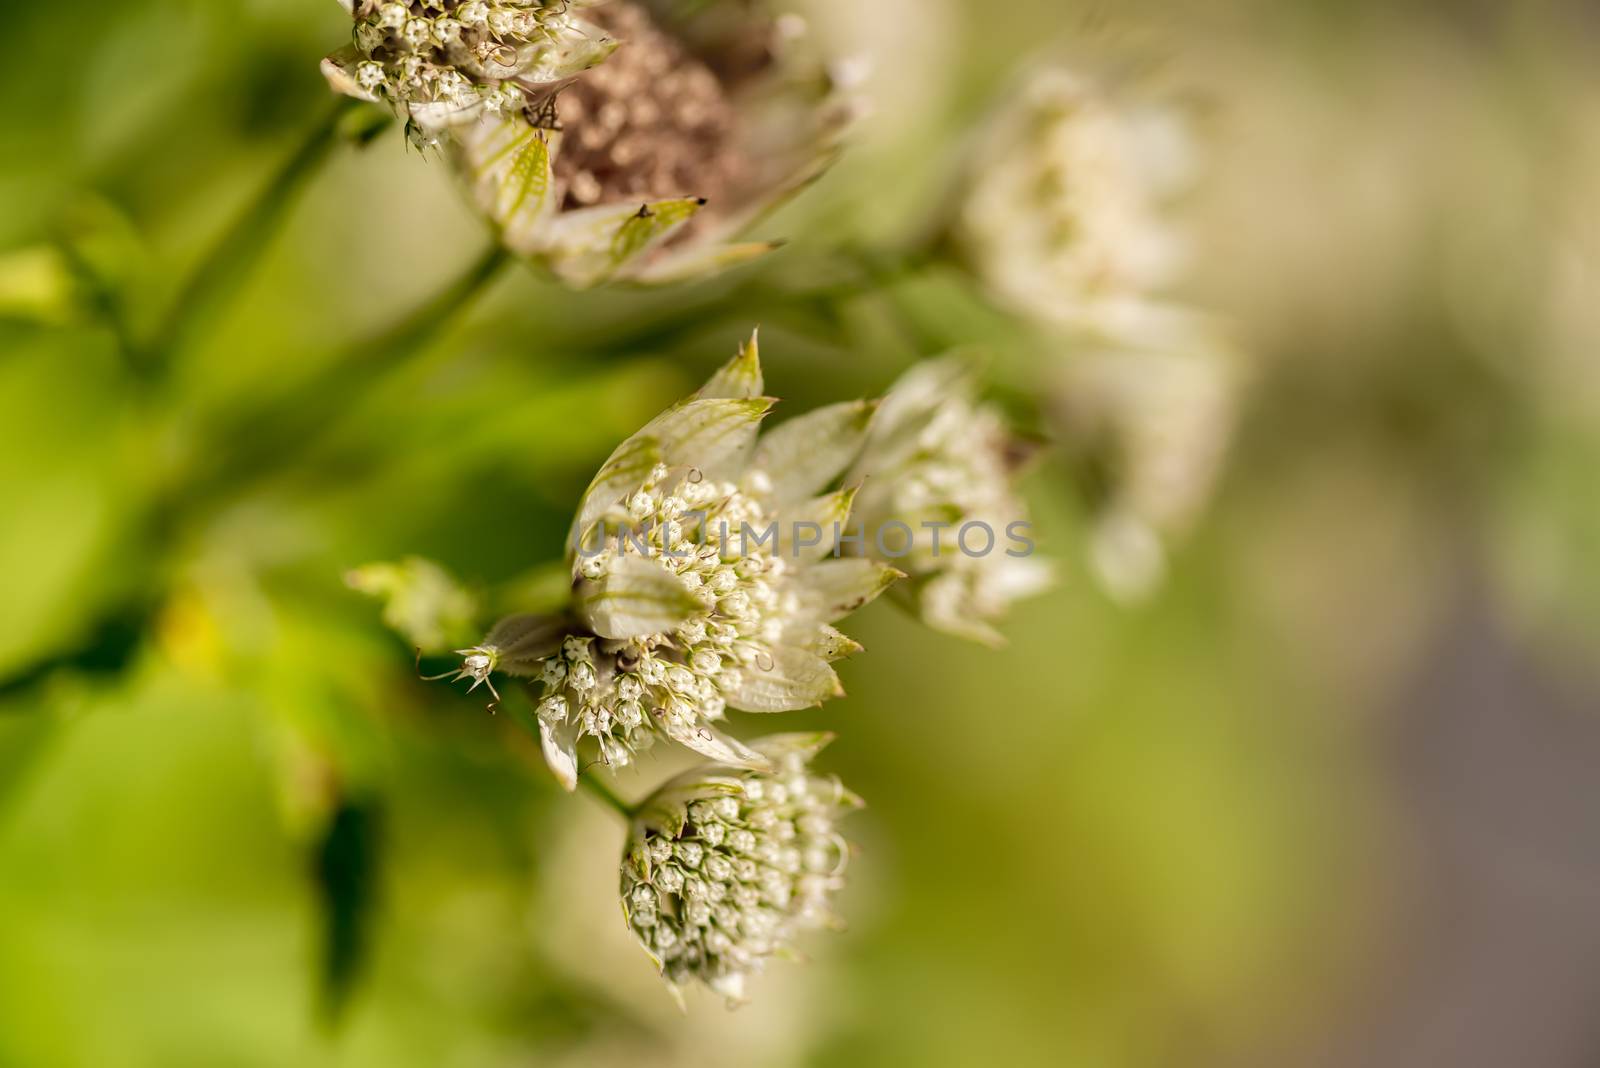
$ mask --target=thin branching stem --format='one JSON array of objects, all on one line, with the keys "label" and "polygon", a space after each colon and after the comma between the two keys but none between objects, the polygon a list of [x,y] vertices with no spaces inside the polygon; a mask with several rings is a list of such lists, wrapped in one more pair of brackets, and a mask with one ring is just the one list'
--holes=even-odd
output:
[{"label": "thin branching stem", "polygon": [[580,773],[578,780],[583,787],[621,815],[625,821],[631,822],[635,815],[635,808],[624,801],[592,770],[586,770]]},{"label": "thin branching stem", "polygon": [[288,211],[325,161],[346,116],[364,105],[359,101],[343,98],[331,105],[290,157],[273,173],[255,198],[199,260],[148,342],[132,350],[134,370],[143,377],[160,378],[176,357],[241,286]]}]

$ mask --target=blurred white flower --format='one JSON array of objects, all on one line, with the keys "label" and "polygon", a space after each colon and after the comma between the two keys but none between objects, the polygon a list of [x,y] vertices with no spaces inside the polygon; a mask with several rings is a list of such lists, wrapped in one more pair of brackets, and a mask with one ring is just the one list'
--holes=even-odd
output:
[{"label": "blurred white flower", "polygon": [[1016,600],[1044,590],[1051,581],[1051,565],[1035,557],[1026,506],[1015,486],[1016,473],[1027,451],[1010,431],[997,407],[978,403],[974,369],[963,360],[953,357],[921,363],[902,377],[884,398],[866,447],[847,481],[861,485],[854,512],[865,533],[865,551],[885,557],[912,577],[908,586],[924,621],[937,629],[993,645],[1003,640],[994,626]]},{"label": "blurred white flower", "polygon": [[771,771],[711,766],[690,771],[666,784],[640,806],[621,868],[621,901],[626,923],[675,993],[696,980],[725,997],[731,1007],[745,1001],[748,979],[771,957],[785,951],[800,931],[839,924],[830,909],[830,900],[842,885],[850,847],[835,829],[836,818],[862,804],[836,780],[814,776],[807,764],[831,739],[831,735],[774,735],[752,744],[769,762]]},{"label": "blurred white flower", "polygon": [[1175,279],[1185,259],[1182,240],[1162,214],[1163,202],[1189,182],[1194,168],[1194,154],[1181,119],[1171,111],[1125,108],[1090,78],[1060,67],[1040,70],[1006,103],[974,151],[970,181],[955,226],[955,240],[978,277],[996,299],[1028,318],[1054,327],[1114,331],[1141,317],[1144,304]]},{"label": "blurred white flower", "polygon": [[[803,26],[794,16],[775,17],[763,4],[617,0],[565,0],[558,4],[452,2],[374,5],[369,1],[357,5],[358,43],[324,64],[331,82],[342,92],[401,105],[426,142],[447,141],[457,170],[507,248],[577,289],[609,282],[669,283],[713,272],[770,251],[772,243],[732,243],[737,234],[827,169],[859,107],[844,85],[800,46]],[[436,32],[408,34],[417,21],[459,23],[442,42]],[[417,64],[436,73],[417,82],[404,71]],[[511,30],[495,31],[495,11],[505,12]]]},{"label": "blurred white flower", "polygon": [[458,644],[472,632],[479,609],[479,600],[439,564],[421,557],[408,557],[397,563],[372,563],[354,569],[346,575],[346,584],[356,590],[383,601],[382,620],[424,653],[436,653]]},{"label": "blurred white flower", "polygon": [[715,727],[729,708],[752,712],[779,712],[811,707],[843,692],[831,663],[860,649],[831,624],[875,598],[902,573],[878,561],[825,558],[834,541],[824,533],[849,522],[853,490],[825,491],[858,456],[876,405],[851,401],[815,410],[757,438],[773,399],[760,396],[763,381],[754,339],[703,388],[653,420],[613,452],[584,495],[570,535],[574,585],[571,628],[565,639],[544,649],[523,641],[513,656],[495,634],[469,653],[491,658],[465,670],[475,679],[499,671],[539,680],[538,719],[547,762],[568,790],[576,787],[578,742],[592,736],[607,764],[625,765],[660,735],[723,763],[765,768],[767,759]]},{"label": "blurred white flower", "polygon": [[1197,324],[1143,346],[1075,354],[1065,369],[1059,393],[1059,421],[1065,435],[1103,480],[1090,539],[1090,564],[1107,591],[1122,600],[1138,600],[1153,591],[1165,575],[1165,544],[1185,534],[1209,499],[1232,437],[1244,377],[1240,359]]}]

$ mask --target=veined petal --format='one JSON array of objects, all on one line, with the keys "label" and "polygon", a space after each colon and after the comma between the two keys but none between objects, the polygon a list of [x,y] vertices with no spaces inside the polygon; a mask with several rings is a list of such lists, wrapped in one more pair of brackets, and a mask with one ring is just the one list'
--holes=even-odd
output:
[{"label": "veined petal", "polygon": [[593,632],[601,637],[620,640],[669,632],[704,608],[678,575],[651,558],[623,553],[612,558],[600,579],[581,581],[575,593],[576,610],[579,617]]},{"label": "veined petal", "polygon": [[503,618],[495,624],[480,645],[495,648],[497,655],[497,669],[511,675],[523,677],[533,676],[541,670],[543,660],[557,651],[568,630],[565,622],[560,616],[520,614]]},{"label": "veined petal", "polygon": [[830,623],[847,615],[872,601],[904,574],[894,568],[880,562],[863,558],[821,560],[798,570],[796,585],[800,594],[803,610],[821,622]]},{"label": "veined petal", "polygon": [[770,495],[779,503],[801,500],[820,491],[837,478],[855,459],[866,440],[878,401],[853,401],[827,406],[791,419],[764,435],[758,443],[750,462],[750,470],[762,472],[771,483]]},{"label": "veined petal", "polygon": [[657,721],[666,735],[675,742],[721,764],[756,770],[770,770],[773,766],[772,760],[722,731],[705,724],[687,724],[662,715]]},{"label": "veined petal", "polygon": [[607,460],[584,493],[572,528],[569,532],[568,560],[575,556],[577,548],[588,535],[596,522],[624,495],[635,489],[645,480],[656,465],[665,461],[661,444],[655,437],[641,431],[623,442]]},{"label": "veined petal", "polygon": [[632,203],[607,205],[556,214],[545,231],[540,252],[563,281],[579,289],[601,284],[617,275],[628,263],[666,239],[698,212],[705,202],[698,198],[678,198],[637,205]]},{"label": "veined petal", "polygon": [[570,792],[575,791],[579,772],[576,748],[576,730],[567,724],[553,725],[541,719],[539,725],[543,755],[552,773],[564,788]]},{"label": "veined petal", "polygon": [[543,230],[554,209],[552,190],[552,157],[559,143],[559,134],[533,127],[520,118],[485,118],[460,132],[456,139],[456,159],[480,210],[499,228],[504,245],[521,256],[539,255],[546,237]]},{"label": "veined petal", "polygon": [[827,661],[832,662],[852,656],[865,648],[861,644],[828,624],[820,624],[815,634],[806,645]]},{"label": "veined petal", "polygon": [[723,398],[740,399],[757,397],[762,393],[764,382],[759,357],[758,332],[753,332],[749,341],[741,346],[736,356],[720,368],[695,395],[693,399],[714,399]]},{"label": "veined petal", "polygon": [[546,25],[561,27],[553,42],[537,50],[520,72],[519,79],[535,85],[561,81],[574,77],[603,62],[623,43],[594,24],[576,18]]},{"label": "veined petal", "polygon": [[823,731],[818,732],[795,732],[765,736],[751,743],[751,748],[777,762],[792,756],[808,762],[836,739],[834,732]]},{"label": "veined petal", "polygon": [[836,543],[835,535],[847,525],[857,487],[849,487],[784,509],[778,513],[778,534],[776,554],[786,561],[812,561],[832,552]]},{"label": "veined petal", "polygon": [[345,46],[325,57],[321,63],[321,72],[333,90],[341,94],[369,102],[377,102],[379,98],[359,85],[355,79],[354,68],[364,58],[354,46]]},{"label": "veined petal", "polygon": [[664,461],[671,466],[694,468],[707,478],[733,477],[743,470],[759,431],[761,421],[776,402],[772,397],[693,399],[679,403],[651,421],[641,432],[658,440]]},{"label": "veined petal", "polygon": [[770,663],[748,664],[741,668],[740,684],[725,696],[731,707],[751,712],[785,712],[816,706],[826,700],[843,695],[843,687],[832,667],[817,653],[795,646],[779,646],[770,650]]},{"label": "veined petal", "polygon": [[696,241],[653,258],[630,274],[631,281],[645,285],[668,285],[709,276],[754,260],[781,247],[783,243],[775,241],[728,244]]}]

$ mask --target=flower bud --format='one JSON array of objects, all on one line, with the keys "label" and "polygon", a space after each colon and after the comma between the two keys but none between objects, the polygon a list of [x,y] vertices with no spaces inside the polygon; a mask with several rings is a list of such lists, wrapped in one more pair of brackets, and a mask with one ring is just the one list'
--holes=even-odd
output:
[{"label": "flower bud", "polygon": [[[807,764],[831,738],[826,735],[777,735],[752,743],[777,770],[770,772],[711,765],[688,773],[667,784],[640,807],[621,869],[621,901],[628,926],[677,996],[690,982],[699,981],[725,997],[731,1007],[745,1000],[747,980],[805,929],[838,925],[828,906],[842,884],[849,848],[833,827],[835,818],[861,804],[835,781],[813,775]],[[783,848],[748,827],[797,826],[803,814],[810,819],[793,846]],[[778,775],[787,782],[784,791],[773,791]]]}]

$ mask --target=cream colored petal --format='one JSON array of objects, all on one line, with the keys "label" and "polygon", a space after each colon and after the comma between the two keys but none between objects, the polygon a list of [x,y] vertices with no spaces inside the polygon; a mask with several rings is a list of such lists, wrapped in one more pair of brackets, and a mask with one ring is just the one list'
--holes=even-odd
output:
[{"label": "cream colored petal", "polygon": [[759,441],[750,462],[750,470],[762,472],[770,482],[772,498],[779,503],[803,500],[827,487],[854,461],[865,442],[878,405],[877,401],[854,401],[823,407],[787,421],[766,434]]},{"label": "cream colored petal", "polygon": [[848,532],[849,518],[853,501],[857,492],[854,486],[785,508],[778,515],[777,555],[788,561],[814,561],[834,551],[839,537]]},{"label": "cream colored petal", "polygon": [[769,651],[764,660],[741,667],[740,684],[726,696],[729,705],[740,710],[765,713],[793,711],[818,705],[828,699],[843,695],[843,687],[833,669],[823,657],[807,649],[789,646],[779,646]]},{"label": "cream colored petal", "polygon": [[611,559],[604,574],[598,579],[581,581],[575,592],[575,607],[579,619],[600,637],[618,640],[668,633],[704,608],[678,575],[654,559],[625,552]]},{"label": "cream colored petal", "polygon": [[552,182],[552,159],[559,145],[559,133],[537,129],[520,118],[486,118],[457,132],[453,156],[479,210],[496,226],[506,247],[523,256],[535,256],[541,252],[547,237],[544,230],[555,209]]},{"label": "cream colored petal", "polygon": [[669,238],[698,212],[705,202],[697,198],[677,198],[647,203],[616,204],[558,213],[544,230],[538,254],[563,281],[576,288],[589,288],[624,275],[624,267]]},{"label": "cream colored petal", "polygon": [[758,333],[753,332],[749,341],[741,346],[736,356],[717,371],[695,395],[693,399],[714,399],[723,398],[740,399],[757,397],[763,392],[764,382],[759,356]]},{"label": "cream colored petal", "polygon": [[905,574],[881,562],[862,558],[826,559],[801,568],[793,584],[800,598],[801,610],[805,615],[825,623],[834,622],[872,601]]},{"label": "cream colored petal", "polygon": [[576,748],[576,731],[565,723],[554,727],[540,719],[541,746],[548,766],[559,783],[569,792],[575,791],[579,772]]}]

